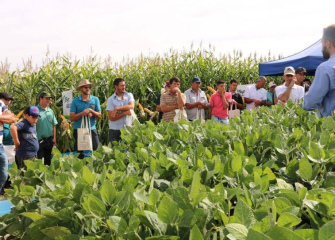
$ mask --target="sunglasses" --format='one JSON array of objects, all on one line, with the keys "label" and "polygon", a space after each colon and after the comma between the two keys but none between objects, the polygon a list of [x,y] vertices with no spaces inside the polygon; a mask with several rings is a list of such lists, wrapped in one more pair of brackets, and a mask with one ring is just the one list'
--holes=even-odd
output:
[{"label": "sunglasses", "polygon": [[89,86],[84,86],[83,88],[87,89],[91,89],[91,87]]},{"label": "sunglasses", "polygon": [[36,119],[40,116],[37,115],[29,115],[33,118]]}]

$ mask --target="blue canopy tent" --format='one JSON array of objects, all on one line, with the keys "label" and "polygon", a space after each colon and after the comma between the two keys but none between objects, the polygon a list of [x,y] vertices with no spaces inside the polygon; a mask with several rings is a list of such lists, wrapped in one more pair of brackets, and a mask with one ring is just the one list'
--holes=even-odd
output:
[{"label": "blue canopy tent", "polygon": [[259,66],[259,76],[282,76],[285,67],[290,66],[294,67],[295,69],[299,67],[304,67],[307,71],[307,75],[314,76],[316,68],[325,60],[322,55],[322,46],[321,39],[306,49],[298,53],[282,59],[268,62],[260,63]]}]

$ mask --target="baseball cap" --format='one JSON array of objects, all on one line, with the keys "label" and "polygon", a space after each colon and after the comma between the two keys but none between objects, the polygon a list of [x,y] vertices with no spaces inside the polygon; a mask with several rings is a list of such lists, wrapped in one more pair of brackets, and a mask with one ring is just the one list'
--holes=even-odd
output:
[{"label": "baseball cap", "polygon": [[303,73],[307,74],[307,72],[305,68],[303,67],[298,67],[295,72],[297,74]]},{"label": "baseball cap", "polygon": [[273,81],[272,80],[269,84],[269,88],[274,87],[272,86],[276,86],[276,83]]},{"label": "baseball cap", "polygon": [[284,75],[293,75],[291,76],[295,75],[295,71],[293,67],[291,66],[287,67],[284,69]]},{"label": "baseball cap", "polygon": [[46,97],[47,98],[51,98],[52,97],[50,93],[45,91],[42,91],[39,96],[41,98],[42,96],[42,98]]},{"label": "baseball cap", "polygon": [[15,99],[7,93],[5,92],[1,92],[0,95],[0,99],[13,100]]},{"label": "baseball cap", "polygon": [[194,77],[192,81],[192,83],[199,82],[201,82],[200,78],[198,77]]},{"label": "baseball cap", "polygon": [[29,110],[28,114],[32,116],[40,116],[39,113],[40,115],[39,109],[35,106],[31,106],[29,109]]}]

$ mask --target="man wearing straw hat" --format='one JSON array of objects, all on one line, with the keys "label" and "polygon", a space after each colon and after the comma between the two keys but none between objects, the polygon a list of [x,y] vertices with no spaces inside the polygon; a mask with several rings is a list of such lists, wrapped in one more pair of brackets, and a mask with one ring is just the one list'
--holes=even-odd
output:
[{"label": "man wearing straw hat", "polygon": [[[99,140],[98,135],[95,124],[95,119],[99,119],[101,116],[101,111],[100,102],[98,98],[90,94],[93,84],[89,82],[89,80],[84,79],[79,82],[79,84],[76,90],[81,91],[81,95],[73,100],[71,104],[70,111],[70,120],[74,122],[73,129],[73,134],[75,141],[75,151],[77,151],[77,129],[81,127],[81,123],[84,116],[88,116],[90,120],[91,131],[92,141],[93,150],[96,150],[99,144]],[[80,152],[79,158],[84,158],[83,152]]]},{"label": "man wearing straw hat", "polygon": [[184,93],[186,96],[186,102],[185,106],[186,108],[187,117],[189,121],[193,121],[199,119],[205,119],[205,112],[208,108],[208,103],[207,98],[205,92],[200,89],[201,81],[199,77],[194,77],[192,81],[191,88],[185,91]]}]

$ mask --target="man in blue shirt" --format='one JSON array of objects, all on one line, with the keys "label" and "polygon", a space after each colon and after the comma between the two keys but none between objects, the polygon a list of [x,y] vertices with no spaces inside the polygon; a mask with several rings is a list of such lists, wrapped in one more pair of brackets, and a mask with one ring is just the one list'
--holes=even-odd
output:
[{"label": "man in blue shirt", "polygon": [[318,109],[318,114],[320,117],[332,115],[335,108],[335,24],[333,24],[324,29],[323,33],[322,42],[322,51],[324,59],[328,59],[328,61],[324,62],[318,66],[313,83],[304,98],[303,105],[303,109],[307,110],[311,110]]},{"label": "man in blue shirt", "polygon": [[[91,88],[94,85],[85,79],[80,81],[76,90],[81,91],[81,95],[73,100],[71,104],[70,111],[70,121],[74,121],[73,130],[73,134],[75,141],[75,151],[77,151],[77,129],[81,127],[81,122],[84,116],[88,116],[90,120],[91,131],[92,141],[93,150],[96,150],[99,144],[99,140],[98,135],[95,124],[95,119],[99,119],[101,116],[101,109],[100,102],[98,98],[90,94]],[[84,157],[83,152],[80,152],[79,158],[83,159]]]},{"label": "man in blue shirt", "polygon": [[16,160],[18,169],[26,168],[25,163],[24,165],[24,160],[33,160],[36,158],[39,147],[37,136],[36,128],[35,126],[37,122],[40,115],[38,108],[34,106],[29,106],[24,111],[24,120],[11,126],[10,131],[14,142],[16,153]]},{"label": "man in blue shirt", "polygon": [[131,116],[131,111],[129,111],[134,109],[134,98],[132,94],[125,91],[126,85],[124,79],[120,78],[116,78],[113,83],[115,89],[115,93],[110,97],[109,96],[106,109],[108,112],[108,116],[110,121],[109,124],[109,142],[112,144],[113,141],[121,141],[121,133],[120,129],[125,127],[127,125],[126,120],[127,116]]}]

